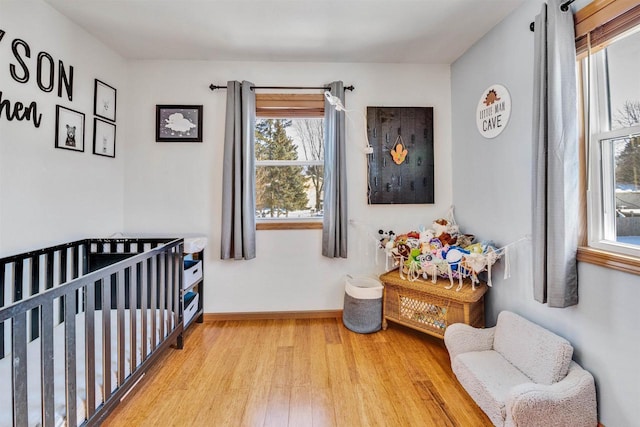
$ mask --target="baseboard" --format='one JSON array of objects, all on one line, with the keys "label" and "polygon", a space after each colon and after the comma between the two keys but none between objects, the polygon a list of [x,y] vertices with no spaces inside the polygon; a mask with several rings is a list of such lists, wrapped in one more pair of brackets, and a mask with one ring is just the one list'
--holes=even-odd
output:
[{"label": "baseboard", "polygon": [[235,320],[270,320],[293,319],[311,319],[334,318],[342,318],[342,310],[320,310],[318,311],[295,311],[273,312],[244,312],[216,313],[204,313],[204,322]]}]

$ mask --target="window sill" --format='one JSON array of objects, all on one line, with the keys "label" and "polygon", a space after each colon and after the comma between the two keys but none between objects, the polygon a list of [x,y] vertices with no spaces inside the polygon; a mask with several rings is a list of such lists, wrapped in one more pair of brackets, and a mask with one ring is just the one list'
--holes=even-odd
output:
[{"label": "window sill", "polygon": [[323,223],[316,221],[297,222],[289,221],[282,221],[278,222],[256,222],[256,230],[295,230],[318,229],[323,229]]},{"label": "window sill", "polygon": [[640,258],[627,255],[624,255],[588,247],[578,247],[577,260],[580,262],[585,262],[603,267],[617,270],[636,275],[640,275]]}]

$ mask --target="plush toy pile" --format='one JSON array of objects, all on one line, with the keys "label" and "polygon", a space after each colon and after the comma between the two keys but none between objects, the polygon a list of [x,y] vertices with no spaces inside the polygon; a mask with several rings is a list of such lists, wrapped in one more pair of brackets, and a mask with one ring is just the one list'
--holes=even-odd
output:
[{"label": "plush toy pile", "polygon": [[400,267],[400,276],[406,275],[408,280],[414,281],[420,278],[431,279],[435,283],[438,277],[447,278],[451,281],[448,289],[453,287],[455,278],[459,282],[457,290],[461,290],[464,278],[470,278],[474,290],[478,281],[479,272],[487,271],[487,284],[491,287],[491,266],[502,256],[502,251],[494,246],[492,242],[475,242],[475,236],[470,234],[462,234],[453,220],[439,219],[434,221],[431,228],[397,235],[391,231],[387,232],[380,230],[380,247],[386,250],[388,258],[393,260],[394,266]]}]

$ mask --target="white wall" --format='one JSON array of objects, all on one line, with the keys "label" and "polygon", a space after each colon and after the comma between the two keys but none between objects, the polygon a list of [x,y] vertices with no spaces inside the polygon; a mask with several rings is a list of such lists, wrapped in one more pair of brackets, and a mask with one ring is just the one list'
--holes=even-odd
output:
[{"label": "white wall", "polygon": [[[462,228],[505,245],[531,232],[531,198],[532,152],[531,148],[533,80],[533,36],[528,27],[541,7],[538,0],[526,3],[484,37],[452,65],[453,184],[454,196],[458,221]],[[637,277],[583,263],[579,265],[579,305],[564,309],[553,309],[534,301],[531,271],[530,242],[515,246],[511,260],[511,279],[502,280],[504,259],[494,277],[494,286],[487,295],[487,324],[493,325],[500,310],[514,311],[556,332],[571,341],[575,348],[575,359],[596,377],[599,406],[599,420],[607,426],[624,426],[637,425],[640,415],[640,371],[637,367],[637,360],[640,355],[640,329],[636,314],[640,291]],[[474,125],[476,106],[484,90],[493,83],[503,84],[511,93],[513,109],[510,123],[500,136],[492,140],[482,138]]]},{"label": "white wall", "polygon": [[[450,66],[343,64],[159,61],[133,61],[131,65],[130,121],[125,173],[125,232],[130,233],[161,234],[203,234],[210,238],[205,269],[205,312],[254,312],[340,309],[342,305],[344,274],[371,272],[382,267],[374,264],[375,251],[373,237],[379,228],[398,230],[429,223],[434,219],[445,214],[451,203]],[[354,111],[347,123],[349,216],[358,223],[349,227],[349,259],[332,260],[321,257],[321,230],[281,231],[257,231],[257,258],[250,261],[219,261],[220,239],[221,186],[226,90],[211,92],[207,85],[245,79],[260,85],[291,85],[318,86],[338,79],[355,86],[355,91],[346,93],[346,107]],[[359,149],[363,144],[363,114],[367,106],[434,106],[436,170],[434,205],[368,206],[366,200],[366,158]],[[155,104],[202,104],[204,108],[204,140],[202,144],[155,143]]]},{"label": "white wall", "polygon": [[[0,43],[0,89],[3,99],[11,100],[12,109],[17,101],[27,105],[35,101],[42,120],[39,128],[26,121],[8,121],[4,112],[0,118],[0,257],[81,238],[105,236],[122,229],[123,221],[124,134],[121,125],[126,119],[126,62],[42,1],[4,1],[0,3],[0,29],[6,32]],[[95,77],[118,89],[116,159],[92,155],[94,81]],[[73,99],[71,103],[63,90],[63,98],[57,97],[57,83],[53,92],[45,93],[38,88],[36,81],[36,62],[39,51],[48,52],[56,62],[56,84],[57,80],[57,61],[62,60],[67,70],[71,64],[74,68]],[[85,114],[85,149],[84,153],[54,148],[56,103]],[[29,45],[32,57],[26,58],[19,50],[29,69],[31,79],[25,84],[16,82],[10,75],[9,66],[15,63],[21,76],[22,70],[10,49],[13,39],[22,39]]]}]

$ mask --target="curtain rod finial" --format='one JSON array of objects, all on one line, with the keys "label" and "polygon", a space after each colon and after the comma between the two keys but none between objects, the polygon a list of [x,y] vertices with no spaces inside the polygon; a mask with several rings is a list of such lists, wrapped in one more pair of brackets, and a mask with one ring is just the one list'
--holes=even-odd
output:
[{"label": "curtain rod finial", "polygon": [[569,6],[576,0],[566,0],[560,7],[561,11],[566,12],[569,10]]}]

